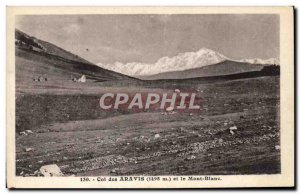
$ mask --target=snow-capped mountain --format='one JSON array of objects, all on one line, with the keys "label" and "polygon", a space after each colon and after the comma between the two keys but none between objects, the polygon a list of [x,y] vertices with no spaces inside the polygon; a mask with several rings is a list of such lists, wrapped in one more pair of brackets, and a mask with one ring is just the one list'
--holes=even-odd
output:
[{"label": "snow-capped mountain", "polygon": [[156,62],[152,64],[148,63],[140,63],[136,62],[126,63],[116,62],[112,64],[108,64],[98,63],[97,65],[103,68],[131,76],[145,76],[168,72],[181,71],[191,69],[199,68],[220,63],[227,60],[250,63],[253,64],[279,64],[277,63],[273,63],[273,59],[269,59],[265,61],[260,59],[256,59],[234,60],[229,58],[219,53],[212,50],[205,48],[203,48],[198,51],[194,52],[189,52],[181,53],[175,56],[171,57],[162,57]]},{"label": "snow-capped mountain", "polygon": [[143,63],[139,63],[135,62],[122,64],[124,63],[117,62],[113,64],[106,64],[98,63],[97,65],[106,69],[107,69],[124,74],[132,76],[137,76],[150,75],[167,72],[172,71],[179,71],[201,67],[202,67],[218,63],[227,60],[228,58],[221,54],[206,48],[203,48],[196,52],[189,52],[181,53],[173,57],[164,57],[160,58],[157,62],[153,64]]},{"label": "snow-capped mountain", "polygon": [[259,58],[255,58],[253,59],[244,59],[237,61],[240,62],[244,62],[252,64],[260,64],[265,65],[269,64],[268,65],[272,64],[279,65],[279,60],[275,58],[271,58],[264,60]]}]

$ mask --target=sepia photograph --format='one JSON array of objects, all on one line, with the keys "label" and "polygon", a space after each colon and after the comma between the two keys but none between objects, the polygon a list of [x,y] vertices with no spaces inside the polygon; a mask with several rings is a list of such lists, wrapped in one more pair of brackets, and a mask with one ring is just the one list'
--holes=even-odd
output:
[{"label": "sepia photograph", "polygon": [[[293,7],[228,8],[137,8],[85,9],[56,7],[28,8],[8,7],[8,14],[8,32],[7,37],[8,51],[7,78],[10,91],[7,95],[8,103],[7,149],[8,157],[8,177],[11,187],[53,187],[50,182],[62,179],[60,187],[73,188],[70,184],[63,185],[64,180],[73,180],[75,187],[123,188],[230,187],[264,187],[293,186],[294,166],[293,148],[294,144],[293,63]],[[35,182],[26,186],[27,179]]]}]

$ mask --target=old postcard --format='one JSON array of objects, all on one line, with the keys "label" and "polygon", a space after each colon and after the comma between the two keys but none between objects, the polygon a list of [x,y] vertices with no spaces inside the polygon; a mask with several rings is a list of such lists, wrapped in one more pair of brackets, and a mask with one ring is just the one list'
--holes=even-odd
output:
[{"label": "old postcard", "polygon": [[219,188],[272,187],[294,187],[294,34],[293,7],[7,7],[7,188],[14,188]]}]

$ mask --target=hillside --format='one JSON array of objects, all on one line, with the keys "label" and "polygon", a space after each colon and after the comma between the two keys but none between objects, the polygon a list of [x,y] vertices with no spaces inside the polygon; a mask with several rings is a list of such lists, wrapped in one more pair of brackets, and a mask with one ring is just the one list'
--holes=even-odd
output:
[{"label": "hillside", "polygon": [[240,73],[252,71],[260,71],[263,67],[262,65],[237,62],[233,61],[226,60],[226,61],[216,64],[198,68],[190,69],[182,71],[177,71],[162,73],[154,75],[144,76],[140,76],[138,77],[145,80],[166,79],[183,79],[200,77],[217,76],[222,75],[226,75]]},{"label": "hillside", "polygon": [[35,47],[40,48],[43,52],[61,57],[66,59],[73,60],[79,62],[93,64],[88,61],[76,55],[57,46],[51,43],[47,42],[43,40],[38,39],[32,36],[30,36],[23,32],[17,29],[15,31],[15,39],[23,42],[26,44],[30,45],[34,48]]},{"label": "hillside", "polygon": [[28,86],[38,84],[33,81],[39,77],[47,78],[47,82],[43,82],[44,85],[61,87],[69,83],[72,83],[72,79],[76,78],[77,79],[84,75],[86,76],[87,80],[86,82],[101,82],[105,81],[128,80],[135,79],[128,76],[101,68],[63,49],[45,41],[30,36],[16,29],[15,40],[16,48],[15,52],[16,58],[16,78],[17,86],[24,85]]}]

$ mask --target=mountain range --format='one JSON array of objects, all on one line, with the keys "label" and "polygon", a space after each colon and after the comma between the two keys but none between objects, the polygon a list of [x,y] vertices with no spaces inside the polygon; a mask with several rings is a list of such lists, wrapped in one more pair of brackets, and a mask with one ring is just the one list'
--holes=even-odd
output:
[{"label": "mountain range", "polygon": [[[150,78],[157,79],[166,78],[163,76],[167,76],[167,78],[185,78],[216,75],[223,74],[238,73],[247,71],[256,70],[262,69],[264,65],[269,65],[274,64],[279,65],[279,60],[275,58],[271,58],[265,60],[257,58],[253,59],[247,59],[237,60],[231,59],[215,51],[205,48],[203,48],[195,52],[191,52],[179,53],[178,55],[171,57],[166,56],[159,59],[154,63],[140,63],[136,62],[126,63],[116,62],[112,64],[108,64],[98,63],[97,65],[105,69],[111,70],[117,72],[127,75],[144,79],[148,79]],[[211,71],[206,68],[209,66],[213,66],[217,65],[217,63],[219,68],[213,67],[214,74],[209,72]],[[219,65],[223,63],[227,65],[231,64],[231,70],[227,71],[226,67],[222,67],[225,65]],[[205,68],[203,72],[197,70],[198,74],[194,72],[196,69],[201,69]],[[179,73],[177,77],[175,72],[179,72],[184,74],[184,76],[180,75]],[[237,67],[236,71],[233,70]],[[220,67],[220,71],[218,70]]]},{"label": "mountain range", "polygon": [[135,78],[146,80],[165,79],[181,79],[224,75],[235,74],[253,71],[260,71],[265,66],[280,63],[277,59],[273,58],[265,60],[259,59],[253,59],[233,60],[219,53],[209,49],[203,48],[196,52],[189,52],[181,53],[175,56],[171,57],[166,56],[161,58],[154,63],[137,63],[139,62],[125,63],[118,62],[111,64],[101,64],[103,63],[94,64],[53,44],[28,35],[21,31],[16,29],[15,33],[16,55],[16,64],[17,82],[24,83],[24,81],[34,84],[33,79],[42,75],[46,75],[53,80],[56,80],[60,86],[65,80],[69,81],[74,78],[78,78],[86,74],[87,80],[101,82],[105,81],[126,80],[136,80]]}]

